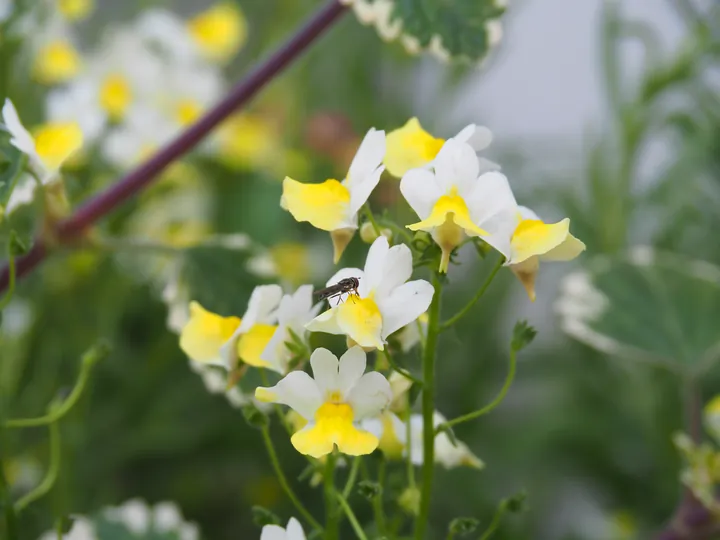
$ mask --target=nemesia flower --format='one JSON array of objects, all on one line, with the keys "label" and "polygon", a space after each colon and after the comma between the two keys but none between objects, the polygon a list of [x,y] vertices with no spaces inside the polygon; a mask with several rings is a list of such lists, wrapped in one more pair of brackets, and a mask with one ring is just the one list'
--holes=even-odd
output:
[{"label": "nemesia flower", "polygon": [[238,358],[250,365],[264,368],[268,363],[262,360],[261,356],[274,334],[277,327],[275,323],[277,319],[276,310],[281,300],[283,290],[277,285],[256,286],[251,295],[246,312],[242,318],[221,316],[206,310],[197,302],[190,302],[190,318],[180,334],[180,347],[193,361],[222,366],[229,370],[234,370]]},{"label": "nemesia flower", "polygon": [[226,62],[235,55],[245,42],[247,38],[247,22],[244,15],[237,4],[229,2],[221,2],[192,18],[187,25],[190,34],[204,57],[217,62]]},{"label": "nemesia flower", "polygon": [[[97,533],[94,524],[88,519],[84,517],[77,517],[73,519],[71,530],[61,536],[61,540],[94,540],[98,539]],[[58,540],[58,535],[56,531],[46,531],[38,540]]]},{"label": "nemesia flower", "polygon": [[379,441],[375,436],[359,427],[359,422],[366,418],[378,415],[389,403],[392,396],[389,383],[382,374],[375,372],[364,373],[366,366],[366,355],[360,347],[351,347],[339,360],[327,349],[319,348],[314,351],[310,359],[313,377],[302,371],[292,371],[271,388],[257,387],[255,394],[257,399],[263,402],[284,404],[292,408],[308,421],[307,425],[291,437],[292,444],[300,453],[319,458],[332,452],[336,445],[341,453],[352,455],[364,455],[376,450]]},{"label": "nemesia flower", "polygon": [[407,429],[405,423],[394,413],[386,410],[380,415],[374,418],[368,418],[361,423],[363,428],[377,437],[379,441],[378,447],[383,453],[387,459],[393,459],[398,460],[402,458],[406,447],[407,437]]},{"label": "nemesia flower", "polygon": [[403,352],[408,352],[421,343],[426,332],[429,318],[427,313],[423,313],[417,320],[407,325],[398,333],[397,338]]},{"label": "nemesia flower", "polygon": [[103,517],[109,521],[119,523],[134,535],[141,536],[152,535],[152,533],[159,533],[163,535],[171,533],[180,540],[198,540],[200,536],[197,525],[184,521],[181,512],[175,503],[169,502],[161,502],[153,506],[140,499],[132,499],[117,507],[110,507],[103,510]]},{"label": "nemesia flower", "polygon": [[300,523],[294,518],[291,517],[285,529],[277,525],[266,525],[262,528],[260,540],[306,540],[306,537]]},{"label": "nemesia flower", "polygon": [[412,275],[412,256],[409,248],[403,244],[390,247],[386,238],[382,236],[376,239],[369,249],[364,271],[356,268],[348,268],[340,270],[328,281],[328,286],[348,277],[355,277],[359,279],[358,294],[322,313],[307,325],[308,330],[339,334],[344,334],[360,346],[376,348],[382,350],[389,335],[417,319],[430,305],[435,290],[426,280],[417,280],[406,282]]},{"label": "nemesia flower", "polygon": [[[389,173],[399,178],[412,169],[425,167],[431,164],[438,154],[446,141],[440,138],[436,138],[422,128],[418,119],[414,116],[404,126],[388,133],[387,138],[387,152],[385,156],[384,163]],[[463,143],[468,143],[475,152],[483,150],[489,146],[492,141],[492,134],[488,128],[471,123],[451,139]],[[498,165],[484,158],[478,158],[481,172],[486,172],[499,169]]]},{"label": "nemesia flower", "polygon": [[93,102],[96,101],[98,91],[94,83],[86,77],[80,77],[67,86],[52,89],[47,95],[46,102],[46,118],[49,123],[59,123],[76,122],[82,132],[85,145],[90,145],[99,138],[106,124],[106,116],[99,106],[93,106]]},{"label": "nemesia flower", "polygon": [[165,113],[168,118],[180,128],[186,127],[197,121],[202,114],[221,97],[224,87],[224,83],[221,72],[216,66],[180,64],[176,66],[168,67],[163,74],[163,87],[156,92],[152,98]]},{"label": "nemesia flower", "polygon": [[320,308],[320,303],[313,307],[313,285],[303,285],[293,294],[285,294],[281,300],[277,312],[278,326],[260,357],[267,368],[282,374],[288,373],[288,365],[292,358],[292,353],[285,344],[291,340],[291,331],[302,339],[307,337],[307,331],[304,326],[315,317]]},{"label": "nemesia flower", "polygon": [[[459,440],[456,447],[444,431],[435,436],[435,461],[448,469],[460,466],[466,466],[478,469],[484,468],[484,463],[475,455],[471,452],[468,446]],[[423,465],[423,419],[420,414],[411,415],[410,421],[411,425],[410,454],[411,461],[418,466]],[[434,429],[446,421],[442,414],[436,411],[433,416]]]},{"label": "nemesia flower", "polygon": [[4,128],[11,136],[10,143],[28,156],[31,165],[44,182],[52,178],[57,172],[65,161],[77,151],[83,145],[83,133],[75,122],[63,122],[47,124],[38,129],[34,138],[22,124],[15,108],[10,100],[6,99],[2,112],[2,124],[0,128]]},{"label": "nemesia flower", "polygon": [[421,230],[429,232],[443,252],[439,270],[447,273],[451,252],[468,236],[486,237],[489,233],[486,228],[492,226],[499,220],[505,222],[514,219],[512,215],[514,199],[506,178],[498,172],[490,172],[480,175],[480,166],[473,148],[468,144],[451,138],[445,143],[433,162],[433,170],[413,169],[404,175],[400,184],[401,193],[422,221],[406,226],[413,231]]},{"label": "nemesia flower", "polygon": [[47,23],[36,29],[38,39],[34,41],[35,50],[32,65],[32,75],[40,84],[51,85],[68,82],[79,74],[83,67],[83,60],[75,45],[71,30],[65,21],[55,14]]},{"label": "nemesia flower", "polygon": [[316,228],[331,232],[334,248],[334,262],[337,263],[358,226],[357,214],[378,183],[384,168],[381,164],[385,151],[385,132],[371,129],[364,138],[351,164],[346,178],[341,182],[331,179],[319,184],[303,184],[289,177],[284,178],[281,206],[289,211],[298,222],[307,221]]}]

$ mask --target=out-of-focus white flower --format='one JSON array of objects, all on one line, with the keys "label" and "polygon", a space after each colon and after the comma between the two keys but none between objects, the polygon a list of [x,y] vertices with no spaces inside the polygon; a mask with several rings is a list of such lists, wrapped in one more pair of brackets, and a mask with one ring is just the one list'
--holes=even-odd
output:
[{"label": "out-of-focus white flower", "polygon": [[66,123],[73,122],[78,125],[83,134],[85,144],[89,146],[99,138],[106,124],[106,116],[100,108],[92,105],[97,101],[98,90],[93,81],[86,77],[81,77],[64,87],[54,89],[49,92],[46,99],[46,119],[52,123]]},{"label": "out-of-focus white flower", "polygon": [[344,301],[321,314],[308,324],[307,328],[312,331],[319,331],[334,334],[344,334],[362,347],[371,347],[383,350],[385,341],[389,335],[417,319],[430,305],[433,295],[433,287],[425,280],[406,281],[412,276],[412,256],[409,248],[403,244],[390,247],[386,238],[382,236],[376,239],[369,250],[364,271],[356,268],[345,268],[336,273],[328,282],[328,286],[333,285],[346,278],[354,277],[359,279],[358,294]]},{"label": "out-of-focus white flower", "polygon": [[364,138],[351,164],[346,178],[341,182],[331,178],[320,184],[303,184],[289,177],[284,178],[281,206],[289,211],[298,222],[307,221],[316,228],[330,232],[334,247],[334,260],[336,264],[358,227],[358,213],[369,197],[372,191],[377,185],[384,168],[381,164],[385,153],[385,132],[371,129]]},{"label": "out-of-focus white flower", "polygon": [[95,7],[95,0],[57,0],[55,3],[60,14],[68,21],[78,21],[87,18],[91,13]]},{"label": "out-of-focus white flower", "polygon": [[[73,519],[73,525],[69,532],[62,535],[62,540],[99,540],[93,523],[85,517],[78,517]],[[54,531],[48,531],[41,536],[39,540],[57,540],[59,535]]]},{"label": "out-of-focus white flower", "polygon": [[8,19],[12,13],[13,9],[14,0],[0,0],[0,23]]},{"label": "out-of-focus white flower", "polygon": [[421,343],[427,331],[428,317],[428,313],[424,313],[417,318],[417,320],[410,323],[398,332],[397,337],[403,352],[408,352]]},{"label": "out-of-focus white flower", "polygon": [[129,531],[136,535],[145,535],[150,529],[152,518],[152,510],[145,502],[139,499],[133,499],[126,502],[122,506],[109,508],[104,511],[104,515],[108,520],[122,523]]},{"label": "out-of-focus white flower", "polygon": [[2,326],[0,326],[0,333],[7,338],[19,337],[25,334],[29,329],[34,320],[33,305],[28,301],[15,296],[3,310],[2,315]]},{"label": "out-of-focus white flower", "polygon": [[171,502],[162,502],[152,507],[140,499],[133,499],[118,507],[106,508],[103,513],[107,520],[116,522],[121,524],[132,533],[139,536],[152,532],[165,534],[175,532],[180,540],[196,540],[200,537],[198,527],[193,523],[186,522],[176,504]]},{"label": "out-of-focus white flower", "polygon": [[340,452],[351,455],[364,455],[373,452],[378,444],[378,439],[370,433],[358,428],[363,419],[378,415],[389,403],[392,396],[390,385],[383,375],[377,372],[364,373],[366,366],[366,355],[360,347],[351,347],[339,360],[327,349],[319,348],[314,351],[310,360],[313,377],[302,371],[293,371],[271,388],[257,387],[256,398],[263,402],[284,404],[296,411],[309,423],[291,437],[292,444],[300,453],[319,458],[333,451],[336,444]]},{"label": "out-of-focus white flower", "polygon": [[180,128],[189,126],[193,123],[212,105],[221,97],[224,87],[224,82],[221,73],[217,67],[212,65],[197,65],[182,64],[169,67],[165,70],[162,87],[158,88],[153,98],[157,104],[158,108],[162,110],[170,121],[174,123]]},{"label": "out-of-focus white flower", "polygon": [[275,525],[265,525],[262,530],[260,540],[306,540],[306,537],[300,523],[294,518],[290,518],[287,526],[284,530],[282,527]]},{"label": "out-of-focus white flower", "polygon": [[[465,443],[458,441],[456,447],[444,431],[435,436],[435,461],[447,469],[462,466],[466,466],[479,469],[484,468],[484,464],[469,448]],[[421,415],[415,414],[410,417],[411,428],[410,449],[410,456],[413,463],[419,466],[423,464],[423,419]],[[433,417],[434,428],[445,422],[445,418],[436,410]]]},{"label": "out-of-focus white flower", "polygon": [[84,66],[84,62],[75,44],[75,39],[71,28],[63,18],[55,14],[48,20],[43,22],[28,20],[26,25],[28,30],[32,32],[33,39],[32,43],[34,50],[33,55],[32,74],[35,79],[42,84],[51,85],[68,82],[80,74]]}]

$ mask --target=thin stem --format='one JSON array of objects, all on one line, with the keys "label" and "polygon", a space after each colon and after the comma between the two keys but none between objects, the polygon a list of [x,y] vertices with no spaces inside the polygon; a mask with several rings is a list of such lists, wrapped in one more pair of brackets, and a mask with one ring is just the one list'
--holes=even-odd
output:
[{"label": "thin stem", "polygon": [[423,384],[423,381],[413,375],[407,370],[401,367],[395,362],[393,357],[390,351],[388,345],[383,352],[388,362],[394,371],[398,372],[401,375],[412,382],[421,385]]},{"label": "thin stem", "polygon": [[366,203],[363,207],[364,212],[372,226],[376,234],[376,235],[380,236],[382,234],[380,226],[378,224],[368,203]]},{"label": "thin stem", "polygon": [[445,422],[435,431],[439,432],[444,428],[450,427],[461,423],[475,419],[490,412],[502,402],[506,395],[514,379],[516,371],[516,353],[515,349],[511,347],[509,361],[509,367],[504,384],[497,396],[489,403],[480,409]]},{"label": "thin stem", "polygon": [[435,433],[433,420],[435,408],[435,361],[437,342],[440,331],[439,324],[442,289],[442,284],[437,272],[433,272],[433,279],[434,294],[428,313],[427,339],[424,345],[422,362],[423,368],[422,412],[423,420],[423,451],[422,484],[420,511],[415,524],[415,540],[423,540],[428,526],[434,469],[434,445]]},{"label": "thin stem", "polygon": [[349,475],[348,479],[342,492],[342,497],[347,499],[351,493],[352,489],[354,486],[362,459],[362,456],[357,456],[353,461]]},{"label": "thin stem", "polygon": [[[254,69],[232,90],[230,94],[196,123],[172,141],[146,162],[126,175],[117,182],[81,206],[74,215],[58,224],[55,236],[61,240],[78,235],[94,223],[150,184],[168,165],[174,162],[200,142],[219,124],[251,99],[337,21],[347,8],[337,0],[330,0],[317,11],[306,24],[273,54]],[[47,253],[39,238],[35,243],[36,248],[20,260],[18,266],[18,276],[23,275],[39,264]],[[9,269],[5,268],[0,276],[0,292],[7,286]]]},{"label": "thin stem", "polygon": [[48,469],[42,482],[34,489],[15,503],[15,511],[19,513],[30,504],[46,495],[52,488],[57,480],[61,459],[61,451],[60,430],[58,422],[54,422],[49,425],[50,445],[50,461]]},{"label": "thin stem", "polygon": [[377,482],[380,487],[380,492],[373,500],[373,506],[378,534],[384,535],[386,531],[386,522],[384,510],[385,475],[386,473],[386,459],[383,457],[378,466],[378,477]]},{"label": "thin stem", "polygon": [[406,427],[407,455],[406,463],[408,480],[408,485],[411,489],[416,487],[415,474],[415,469],[412,460],[411,444],[412,438],[412,427],[411,418],[412,416],[409,412],[405,423]]},{"label": "thin stem", "polygon": [[8,540],[17,540],[18,536],[17,529],[17,520],[13,504],[10,496],[8,483],[5,476],[4,463],[0,459],[0,502],[4,509],[5,525],[5,530]]},{"label": "thin stem", "polygon": [[0,311],[2,311],[9,303],[13,296],[15,290],[16,276],[16,262],[14,254],[9,254],[8,267],[8,288],[3,297],[0,301]]},{"label": "thin stem", "polygon": [[506,505],[504,501],[502,502],[498,508],[495,513],[491,522],[479,540],[489,540],[495,532],[499,526],[503,516],[506,511]]},{"label": "thin stem", "polygon": [[339,516],[337,510],[337,505],[336,492],[334,484],[335,468],[335,456],[332,452],[326,456],[326,465],[324,475],[324,491],[326,507],[326,519],[325,536],[326,540],[339,540]]},{"label": "thin stem", "polygon": [[343,497],[339,492],[336,496],[339,503],[342,508],[345,512],[352,527],[358,539],[359,540],[368,540],[364,532],[351,508],[344,497]]},{"label": "thin stem", "polygon": [[283,490],[293,504],[301,515],[311,526],[320,531],[323,531],[322,526],[303,505],[290,486],[283,471],[269,433],[269,428],[266,426],[261,430],[264,443],[274,471]]},{"label": "thin stem", "polygon": [[378,222],[383,226],[389,228],[400,236],[410,245],[413,239],[412,235],[404,228],[389,220],[382,220],[382,219]]},{"label": "thin stem", "polygon": [[505,258],[501,256],[496,263],[489,276],[475,295],[458,313],[440,325],[440,331],[445,331],[456,323],[470,311],[476,303],[484,294],[489,287],[493,280],[505,261]]}]

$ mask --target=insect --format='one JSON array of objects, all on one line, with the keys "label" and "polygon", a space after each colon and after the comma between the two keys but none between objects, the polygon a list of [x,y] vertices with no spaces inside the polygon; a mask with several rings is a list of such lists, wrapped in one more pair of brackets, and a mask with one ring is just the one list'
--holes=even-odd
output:
[{"label": "insect", "polygon": [[344,278],[334,285],[328,287],[314,292],[314,296],[319,296],[320,300],[338,297],[338,305],[340,302],[343,294],[347,293],[358,294],[359,278],[351,277],[349,278]]}]

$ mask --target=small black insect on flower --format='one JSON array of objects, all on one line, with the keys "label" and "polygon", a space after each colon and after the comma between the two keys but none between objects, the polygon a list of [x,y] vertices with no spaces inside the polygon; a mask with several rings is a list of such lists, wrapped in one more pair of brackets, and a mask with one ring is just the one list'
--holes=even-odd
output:
[{"label": "small black insect on flower", "polygon": [[349,277],[341,280],[337,283],[326,288],[314,292],[314,295],[319,297],[320,300],[338,297],[338,304],[341,302],[342,294],[349,293],[354,295],[358,295],[359,278],[353,277]]}]

